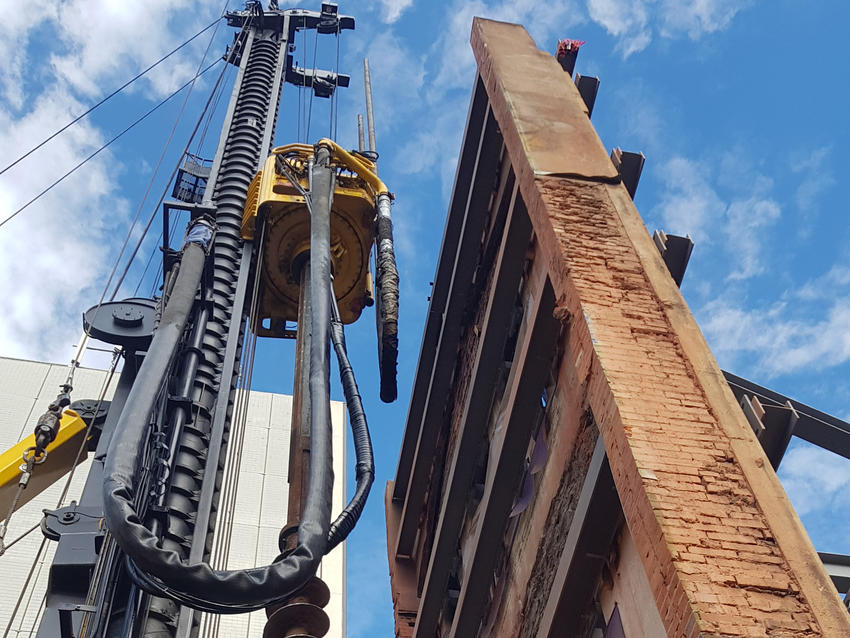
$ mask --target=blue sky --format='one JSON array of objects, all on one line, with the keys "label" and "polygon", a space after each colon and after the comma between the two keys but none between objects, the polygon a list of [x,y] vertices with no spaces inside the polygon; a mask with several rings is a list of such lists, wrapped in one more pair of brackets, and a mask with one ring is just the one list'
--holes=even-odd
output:
[{"label": "blue sky", "polygon": [[[843,418],[850,419],[850,265],[847,191],[842,188],[843,147],[850,141],[848,118],[850,63],[845,46],[850,7],[846,2],[695,0],[595,0],[567,2],[433,2],[342,2],[341,10],[358,18],[357,30],[344,33],[340,45],[341,71],[352,75],[351,88],[339,92],[338,140],[349,148],[356,143],[355,113],[362,112],[361,58],[368,55],[372,69],[382,176],[397,196],[394,210],[402,285],[399,400],[391,406],[378,402],[374,325],[370,315],[347,331],[351,355],[366,402],[377,456],[377,480],[363,519],[348,545],[350,636],[392,635],[383,520],[383,487],[394,473],[445,214],[475,70],[467,39],[473,14],[523,23],[542,49],[552,52],[560,36],[584,40],[576,71],[602,79],[593,119],[605,146],[645,152],[647,162],[635,201],[649,228],[691,235],[697,243],[682,290],[722,367]],[[0,295],[9,302],[0,329],[0,354],[64,361],[79,332],[79,313],[96,302],[182,102],[182,94],[0,231]],[[8,0],[0,6],[0,163],[5,163],[214,19],[224,2],[157,0],[142,3],[32,0],[25,9]],[[188,78],[198,66],[208,42],[207,33],[144,80],[0,178],[0,218],[9,213]],[[850,552],[846,511],[850,503],[850,462],[795,441],[779,474],[819,550]],[[257,390],[291,392],[291,342],[260,342],[254,379]],[[146,219],[215,79],[213,70],[197,82],[141,217]],[[287,86],[276,139],[282,144],[305,136],[308,97]],[[310,142],[329,132],[329,103],[315,100],[312,107]],[[124,293],[132,294],[156,238],[151,237],[131,270]],[[319,39],[318,66],[334,67],[337,44],[331,35]],[[228,88],[200,151],[212,156]],[[312,67],[313,37],[297,40],[296,60]],[[222,24],[209,51],[218,57],[233,35]],[[150,273],[139,290],[150,291]]]}]

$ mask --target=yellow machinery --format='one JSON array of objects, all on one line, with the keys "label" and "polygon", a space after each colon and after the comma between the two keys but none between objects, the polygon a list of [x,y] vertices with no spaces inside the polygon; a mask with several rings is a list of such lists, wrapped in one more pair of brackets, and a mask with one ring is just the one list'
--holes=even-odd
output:
[{"label": "yellow machinery", "polygon": [[[249,187],[242,225],[243,239],[255,239],[258,218],[264,223],[263,243],[258,252],[262,257],[257,313],[251,318],[253,331],[260,336],[293,337],[294,333],[286,328],[286,323],[298,321],[300,270],[310,251],[310,215],[306,200],[308,196],[310,165],[315,149],[311,145],[292,144],[275,148]],[[374,163],[364,155],[349,153],[329,139],[323,139],[315,145],[328,147],[336,178],[331,211],[331,256],[334,281],[333,285],[342,323],[348,324],[357,320],[363,308],[374,303],[372,275],[369,262],[370,251],[375,239],[376,210],[378,199],[391,197],[386,186],[377,176]]]},{"label": "yellow machinery", "polygon": [[[73,410],[66,410],[62,413],[56,437],[46,448],[46,454],[37,454],[36,449],[36,436],[32,434],[7,450],[0,454],[0,511],[4,517],[15,500],[21,478],[25,475],[28,489],[22,490],[18,499],[14,504],[16,510],[59,479],[73,467],[77,454],[80,453],[80,461],[85,460],[87,453],[87,447],[84,443],[87,427],[83,419]],[[37,468],[30,473],[26,471],[27,461],[30,457]]]}]

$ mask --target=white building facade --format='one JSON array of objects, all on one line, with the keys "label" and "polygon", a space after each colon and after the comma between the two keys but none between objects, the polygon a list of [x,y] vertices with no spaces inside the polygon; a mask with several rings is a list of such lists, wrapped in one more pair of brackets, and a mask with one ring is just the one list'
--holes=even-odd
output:
[{"label": "white building facade", "polygon": [[[249,395],[234,507],[221,511],[217,530],[229,530],[228,538],[218,537],[215,544],[227,556],[213,556],[212,560],[233,569],[269,564],[278,554],[278,534],[287,517],[288,484],[287,480],[292,396],[253,391]],[[0,630],[12,638],[36,636],[55,543],[48,541],[35,529],[10,548],[0,558],[0,569],[5,581],[0,591]],[[0,450],[7,449],[31,433],[38,418],[55,398],[68,366],[0,357]],[[329,638],[343,638],[345,634],[345,542],[324,558],[318,574],[327,584],[332,594],[325,610],[330,618]],[[203,638],[261,638],[266,620],[265,612],[203,618],[200,634]],[[65,477],[33,499],[13,515],[6,537],[7,544],[25,533],[41,520],[43,509],[56,509],[66,481]],[[333,510],[335,516],[345,505],[345,464],[346,416],[344,403],[332,401],[334,475]],[[106,371],[80,367],[75,374],[73,400],[98,398],[108,376]],[[89,464],[86,460],[76,469],[63,506],[78,498],[86,479]],[[106,400],[111,397],[118,374],[106,390]],[[230,446],[228,464],[235,462],[235,446]]]}]

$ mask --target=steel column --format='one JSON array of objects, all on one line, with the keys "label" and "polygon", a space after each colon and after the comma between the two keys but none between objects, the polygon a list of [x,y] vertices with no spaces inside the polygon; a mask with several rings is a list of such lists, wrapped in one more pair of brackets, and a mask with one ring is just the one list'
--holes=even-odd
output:
[{"label": "steel column", "polygon": [[476,78],[468,115],[444,233],[430,299],[430,303],[417,365],[417,372],[409,404],[407,422],[393,487],[393,501],[402,502],[407,492],[416,447],[419,437],[439,340],[445,319],[448,315],[447,304],[452,275],[457,258],[457,249],[477,160],[488,107],[487,95],[480,78]]},{"label": "steel column", "polygon": [[[538,267],[538,281],[530,280],[532,290],[524,300],[525,312],[523,319],[524,326],[512,365],[502,416],[503,426],[490,443],[490,458],[497,462],[488,466],[483,496],[478,511],[476,527],[473,532],[472,557],[465,569],[459,598],[449,638],[459,638],[475,635],[484,616],[489,589],[514,497],[523,478],[523,467],[529,442],[534,435],[532,414],[538,409],[556,348],[557,323],[553,316],[555,302],[553,292],[543,267]],[[481,441],[479,436],[468,442],[473,449]]]},{"label": "steel column", "polygon": [[428,473],[436,442],[436,433],[443,415],[444,399],[449,390],[450,376],[449,370],[455,364],[462,317],[470,285],[473,279],[478,252],[475,245],[480,242],[493,190],[502,142],[501,133],[490,109],[479,141],[471,188],[466,200],[464,220],[449,290],[448,300],[429,387],[426,392],[425,407],[413,463],[412,473],[405,497],[398,538],[395,544],[395,553],[399,556],[410,556],[416,536],[419,517],[423,506]]}]

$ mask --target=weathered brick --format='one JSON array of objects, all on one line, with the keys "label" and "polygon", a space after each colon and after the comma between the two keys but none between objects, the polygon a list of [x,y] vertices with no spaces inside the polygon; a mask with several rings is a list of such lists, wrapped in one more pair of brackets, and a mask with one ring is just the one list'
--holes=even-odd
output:
[{"label": "weathered brick", "polygon": [[[850,635],[850,624],[835,592],[823,586],[827,577],[810,566],[818,560],[756,441],[622,184],[614,183],[616,176],[571,81],[541,54],[520,27],[476,19],[472,40],[482,79],[535,234],[534,265],[544,264],[557,300],[557,316],[570,321],[563,352],[568,354],[570,377],[582,380],[579,384],[558,384],[569,405],[588,405],[599,428],[626,519],[668,636],[778,636],[807,633],[824,636]],[[500,628],[491,635],[517,635],[526,591],[548,511],[533,503],[519,525],[489,626]],[[563,98],[555,105],[540,83],[558,91]],[[562,454],[552,473],[560,478],[565,460]],[[487,44],[490,37],[511,51]],[[462,378],[454,396],[466,392]],[[520,73],[516,62],[518,54],[524,60]]]}]

